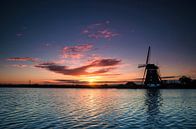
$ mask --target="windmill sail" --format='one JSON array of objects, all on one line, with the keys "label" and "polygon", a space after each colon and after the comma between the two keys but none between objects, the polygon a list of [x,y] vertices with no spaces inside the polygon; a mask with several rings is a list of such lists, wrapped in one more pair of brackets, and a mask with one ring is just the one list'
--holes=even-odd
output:
[{"label": "windmill sail", "polygon": [[149,45],[147,56],[146,61],[146,66],[149,62],[150,56],[150,47]]}]

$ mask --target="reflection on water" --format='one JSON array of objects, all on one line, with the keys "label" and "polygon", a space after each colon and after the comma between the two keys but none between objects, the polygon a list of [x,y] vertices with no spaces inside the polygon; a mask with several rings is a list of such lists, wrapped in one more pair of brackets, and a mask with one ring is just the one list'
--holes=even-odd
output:
[{"label": "reflection on water", "polygon": [[158,124],[159,126],[159,120],[160,122],[159,117],[160,110],[159,108],[161,105],[162,100],[161,96],[160,91],[159,89],[148,89],[146,90],[145,99],[145,104],[147,107],[147,121],[150,126],[150,127],[155,128],[153,127],[157,127]]},{"label": "reflection on water", "polygon": [[0,128],[4,129],[5,128],[13,129],[18,128],[22,129],[23,128],[33,129],[38,128],[52,128],[56,129],[63,128],[123,128],[145,128],[149,129],[170,128],[192,128],[196,126],[196,97],[195,90],[136,90],[124,89],[120,90],[114,89],[46,89],[4,88],[0,88]]}]

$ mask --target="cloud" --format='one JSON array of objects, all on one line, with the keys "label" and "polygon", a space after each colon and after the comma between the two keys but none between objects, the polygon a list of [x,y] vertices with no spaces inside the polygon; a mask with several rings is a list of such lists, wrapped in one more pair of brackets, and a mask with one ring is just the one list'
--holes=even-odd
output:
[{"label": "cloud", "polygon": [[[52,80],[55,85],[55,83],[64,84],[81,84],[79,85],[83,84],[87,84],[90,82],[86,81],[74,80],[60,79],[54,79],[56,80]],[[123,81],[96,81],[93,83],[100,84],[122,84],[128,82],[125,80]]]},{"label": "cloud", "polygon": [[98,23],[90,25],[83,30],[82,33],[88,36],[90,38],[99,39],[103,38],[101,39],[112,39],[114,37],[118,36],[119,34],[115,32],[107,26],[110,24],[110,21],[105,21],[107,22],[99,23]]},{"label": "cloud", "polygon": [[38,62],[40,60],[38,58],[24,57],[13,57],[6,59],[9,61],[27,61],[34,62]]},{"label": "cloud", "polygon": [[98,66],[113,66],[118,64],[122,61],[121,60],[113,59],[98,59],[100,60],[96,60],[91,63],[91,65]]},{"label": "cloud", "polygon": [[[109,72],[114,69],[114,66],[116,66],[120,64],[121,62],[121,60],[113,59],[99,59],[101,60],[96,60],[86,65],[74,68],[69,68],[66,66],[56,65],[58,64],[52,63],[42,63],[35,66],[36,67],[46,69],[50,71],[52,71],[56,73],[60,73],[66,75],[78,76],[83,75],[94,75],[103,74]],[[93,67],[98,67],[101,69],[90,72],[86,71],[90,68],[95,68]]]},{"label": "cloud", "polygon": [[81,45],[69,46],[65,46],[62,51],[64,59],[65,58],[80,58],[84,56],[84,53],[89,51],[92,50],[93,46],[92,44],[83,44]]},{"label": "cloud", "polygon": [[28,67],[28,65],[22,64],[14,64],[10,66],[20,68],[24,68]]},{"label": "cloud", "polygon": [[97,81],[94,83],[105,84],[121,84],[126,82],[128,81]]},{"label": "cloud", "polygon": [[46,47],[50,47],[52,45],[49,43],[45,43],[44,46]]},{"label": "cloud", "polygon": [[88,36],[89,38],[100,39],[100,38],[111,39],[114,37],[120,35],[116,33],[115,33],[110,30],[106,29],[102,30],[98,30],[94,32],[91,33],[89,30]]},{"label": "cloud", "polygon": [[19,37],[23,37],[24,35],[24,33],[16,33],[16,36]]},{"label": "cloud", "polygon": [[69,46],[63,48],[64,52],[72,53],[73,52],[85,52],[91,50],[91,48],[94,46],[91,44],[81,44],[83,45]]},{"label": "cloud", "polygon": [[72,69],[70,69],[66,66],[61,66],[54,63],[43,63],[41,64],[35,66],[35,67],[47,69],[47,70],[52,71],[58,73],[60,73],[66,75],[76,75],[74,76],[79,75],[83,75],[88,73],[85,71],[88,67],[89,66],[84,66]]},{"label": "cloud", "polygon": [[64,53],[63,56],[63,58],[75,58],[79,59],[83,57],[84,55],[80,53]]},{"label": "cloud", "polygon": [[60,79],[57,79],[53,80],[53,81],[61,83],[65,83],[74,84],[85,84],[89,82],[86,81],[74,80]]},{"label": "cloud", "polygon": [[24,37],[25,33],[25,30],[27,30],[27,27],[25,26],[21,26],[16,34],[17,35],[15,36],[19,38]]}]

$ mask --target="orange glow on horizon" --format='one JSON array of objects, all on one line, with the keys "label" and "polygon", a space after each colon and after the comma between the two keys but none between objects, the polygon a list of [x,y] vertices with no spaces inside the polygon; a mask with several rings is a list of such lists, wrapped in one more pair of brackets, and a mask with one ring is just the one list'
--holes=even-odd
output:
[{"label": "orange glow on horizon", "polygon": [[88,83],[88,85],[96,85],[98,83],[96,83],[100,78],[100,76],[89,76],[91,77],[86,77],[85,81],[89,82]]}]

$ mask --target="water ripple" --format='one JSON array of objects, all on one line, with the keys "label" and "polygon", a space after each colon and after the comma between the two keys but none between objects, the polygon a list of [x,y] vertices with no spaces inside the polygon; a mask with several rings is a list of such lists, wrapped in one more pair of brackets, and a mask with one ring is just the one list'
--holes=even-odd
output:
[{"label": "water ripple", "polygon": [[46,89],[4,88],[0,88],[0,128],[6,128],[13,129],[17,128],[24,129],[41,129],[50,128],[54,129],[65,128],[80,128],[92,129],[99,128],[117,128],[115,129],[124,128],[122,129],[131,128],[147,129],[170,128],[179,128],[190,129],[196,127],[196,97],[195,90],[126,90],[104,89]]}]

